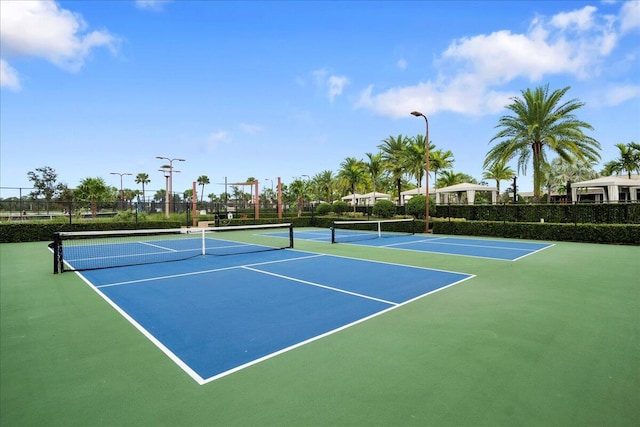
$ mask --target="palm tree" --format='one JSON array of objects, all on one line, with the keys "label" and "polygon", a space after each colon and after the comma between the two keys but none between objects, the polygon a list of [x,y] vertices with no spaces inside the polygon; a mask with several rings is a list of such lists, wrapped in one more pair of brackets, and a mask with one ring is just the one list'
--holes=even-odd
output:
[{"label": "palm tree", "polygon": [[619,149],[619,157],[605,164],[606,171],[611,171],[615,173],[619,173],[626,172],[630,180],[633,171],[640,173],[640,145],[633,142],[628,144],[618,143],[614,145]]},{"label": "palm tree", "polygon": [[303,180],[299,179],[295,179],[289,186],[289,193],[297,202],[297,216],[300,217],[302,216],[302,209],[304,204],[304,200],[306,193],[306,184]]},{"label": "palm tree", "polygon": [[369,175],[371,179],[374,195],[374,201],[377,186],[377,182],[379,179],[380,175],[384,172],[383,167],[382,153],[378,153],[374,154],[367,152],[369,153],[365,153],[369,161],[364,163],[365,168]]},{"label": "palm tree", "polygon": [[490,165],[483,173],[483,179],[494,179],[496,182],[497,194],[500,195],[500,180],[511,180],[515,176],[515,172],[506,163],[502,162],[497,162]]},{"label": "palm tree", "polygon": [[[453,154],[450,150],[442,151],[444,150],[431,150],[432,145],[430,145],[429,166],[430,171],[433,171],[434,177],[434,183],[437,183],[437,175],[439,171],[446,169],[450,169],[453,165],[455,161]],[[434,185],[434,189],[438,187]]]},{"label": "palm tree", "polygon": [[399,201],[402,190],[402,180],[405,170],[403,162],[404,160],[404,152],[409,143],[409,138],[400,134],[396,137],[390,136],[384,139],[378,147],[382,153],[382,158],[386,165],[386,168],[390,173],[396,185],[398,199]]},{"label": "palm tree", "polygon": [[[457,173],[452,170],[446,170],[442,172],[440,179],[439,179],[436,185],[440,188],[446,187],[458,184],[465,182],[466,175],[462,173]],[[460,203],[459,194],[456,197],[458,203]]]},{"label": "palm tree", "polygon": [[328,170],[324,170],[313,177],[313,181],[316,188],[319,194],[318,195],[320,199],[323,199],[331,203],[333,202],[333,192],[335,183],[335,179],[332,171]]},{"label": "palm tree", "polygon": [[463,183],[465,175],[462,173],[457,173],[452,170],[446,170],[442,172],[441,176],[438,181],[438,187],[446,187],[458,184]]},{"label": "palm tree", "polygon": [[[417,136],[410,138],[406,147],[403,152],[403,164],[406,172],[411,176],[416,178],[417,185],[419,188],[426,169],[425,146],[425,138],[422,134]],[[430,144],[430,151],[436,145]]]},{"label": "palm tree", "polygon": [[155,201],[161,202],[165,201],[165,199],[167,195],[167,193],[165,189],[163,189],[156,191],[156,192],[153,199]]},{"label": "palm tree", "polygon": [[142,185],[142,189],[143,203],[145,202],[145,185],[150,183],[150,181],[149,177],[147,173],[138,173],[135,178],[135,182],[136,184],[140,184]]},{"label": "palm tree", "polygon": [[572,162],[576,160],[591,162],[599,159],[600,144],[593,138],[585,135],[581,129],[594,130],[591,125],[576,118],[573,113],[585,104],[574,99],[561,103],[562,98],[571,87],[566,87],[549,94],[549,86],[522,91],[522,98],[512,98],[512,103],[505,107],[515,114],[500,117],[497,127],[501,129],[489,142],[499,141],[487,154],[483,168],[497,162],[506,162],[517,157],[518,170],[525,174],[527,165],[532,161],[533,167],[533,180],[534,200],[540,200],[543,177],[543,166],[547,162],[546,151],[551,151],[567,161]]},{"label": "palm tree", "polygon": [[561,158],[554,158],[549,165],[545,167],[547,175],[546,177],[549,193],[549,197],[553,188],[557,189],[558,193],[565,192],[570,189],[571,182],[576,182],[595,178],[597,174],[593,167],[593,165],[587,162],[578,161],[573,163],[567,161]]},{"label": "palm tree", "polygon": [[110,202],[116,199],[118,190],[114,187],[107,186],[102,178],[98,177],[94,178],[89,177],[82,180],[80,184],[74,192],[74,196],[77,200],[90,202],[92,217],[95,218],[98,210],[98,202]]},{"label": "palm tree", "polygon": [[205,185],[211,184],[209,179],[206,175],[202,175],[197,178],[197,184],[201,186],[202,187],[201,191],[201,195],[200,200],[202,203],[204,194],[204,189]]},{"label": "palm tree", "polygon": [[350,186],[352,194],[354,195],[353,211],[356,211],[355,197],[356,191],[356,185],[361,182],[366,175],[365,167],[362,161],[348,156],[340,165],[341,169],[338,173],[338,177],[344,180]]}]

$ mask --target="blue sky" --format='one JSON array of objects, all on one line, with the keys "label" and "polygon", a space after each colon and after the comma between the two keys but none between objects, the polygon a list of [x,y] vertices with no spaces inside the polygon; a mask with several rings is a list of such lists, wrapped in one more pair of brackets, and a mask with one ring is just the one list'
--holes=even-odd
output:
[{"label": "blue sky", "polygon": [[[111,186],[119,187],[121,178],[109,172],[150,174],[152,191],[165,187],[157,156],[187,159],[176,166],[173,191],[188,190],[199,175],[207,175],[212,183],[204,192],[220,194],[226,176],[230,183],[255,176],[267,188],[279,175],[286,184],[294,178],[330,170],[337,172],[345,157],[366,158],[387,136],[425,134],[424,120],[408,114],[417,109],[429,117],[429,138],[439,148],[451,150],[455,157],[454,170],[481,179],[483,161],[505,105],[522,90],[548,84],[551,90],[572,86],[565,100],[576,98],[586,103],[577,116],[595,127],[591,135],[602,144],[602,163],[617,157],[616,143],[640,142],[640,2],[600,1],[409,1],[234,2],[180,1],[0,1],[0,186],[29,187],[28,172],[42,166],[54,167],[61,182],[75,188],[86,177],[102,177]],[[531,167],[519,181],[521,191],[531,191]],[[124,176],[124,188],[138,188],[132,177]],[[15,195],[4,189],[0,197]]]}]

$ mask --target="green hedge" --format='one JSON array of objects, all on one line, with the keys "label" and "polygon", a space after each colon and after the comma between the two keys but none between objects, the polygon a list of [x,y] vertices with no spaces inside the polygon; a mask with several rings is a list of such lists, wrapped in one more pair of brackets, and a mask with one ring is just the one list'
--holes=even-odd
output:
[{"label": "green hedge", "polygon": [[623,244],[640,245],[640,225],[632,224],[575,224],[525,223],[486,221],[436,221],[433,226],[434,233],[442,234],[503,237],[537,240],[587,242],[613,244]]},{"label": "green hedge", "polygon": [[[503,237],[536,240],[590,242],[596,243],[640,245],[640,224],[557,224],[534,222],[529,223],[498,221],[451,221],[435,219],[430,224],[434,233],[440,234]],[[37,223],[15,224],[0,224],[0,243],[39,241],[52,241],[54,232],[73,231],[85,231],[139,229],[179,228],[182,224],[176,221],[160,221],[135,224],[129,223],[99,222],[72,224]],[[330,228],[336,217],[314,217],[304,216],[299,218],[287,218],[285,222],[291,222],[296,228],[309,227]],[[275,218],[259,219],[234,220],[231,225],[247,225],[276,223],[283,222]],[[415,220],[416,233],[424,230],[424,220]]]},{"label": "green hedge", "polygon": [[578,224],[582,223],[603,224],[640,224],[640,203],[596,204],[580,203],[582,204],[530,204],[474,205],[437,205],[432,216],[444,218],[464,218],[469,220],[529,222],[539,222],[542,218],[545,222],[556,223],[569,223]]},{"label": "green hedge", "polygon": [[116,230],[147,229],[180,228],[181,223],[172,221],[162,221],[160,222],[146,222],[137,224],[128,222],[123,223],[109,222],[98,222],[71,224],[41,223],[9,224],[4,224],[0,225],[0,243],[8,243],[38,241],[52,241],[55,232],[101,231]]}]

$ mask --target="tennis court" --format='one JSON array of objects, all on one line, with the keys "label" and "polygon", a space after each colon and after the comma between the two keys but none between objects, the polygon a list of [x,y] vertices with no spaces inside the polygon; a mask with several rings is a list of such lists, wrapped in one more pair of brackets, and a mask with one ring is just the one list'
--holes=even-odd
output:
[{"label": "tennis court", "polygon": [[[195,254],[178,261],[52,274],[49,242],[0,245],[1,424],[25,426],[56,425],[253,425],[276,426],[325,425],[437,425],[441,426],[582,425],[633,426],[640,415],[640,324],[639,247],[558,242],[510,262],[500,259],[358,244],[327,244],[325,229],[294,229],[296,247],[224,256]],[[272,238],[261,233],[234,240],[268,245]],[[273,239],[274,246],[287,246],[286,236]],[[73,244],[65,247],[65,260],[71,260]],[[150,251],[174,252],[161,245]],[[387,244],[392,240],[383,237],[374,241]],[[490,239],[508,244],[513,240]],[[155,246],[143,245],[142,253]]]},{"label": "tennis court", "polygon": [[[128,320],[201,385],[250,365],[393,309],[418,298],[468,279],[471,275],[285,249],[281,251],[264,251],[246,243],[208,237],[206,243],[208,248],[241,251],[233,256],[194,256],[180,262],[155,262],[157,257],[168,253],[173,257],[177,250],[188,252],[194,250],[193,239],[171,239],[143,241],[138,234],[136,242],[129,240],[117,243],[76,245],[66,252],[73,258],[69,263],[76,268],[95,259],[117,258],[115,262],[138,255],[140,249],[150,264],[95,269],[81,273],[83,279]],[[91,259],[81,254],[91,252]]]},{"label": "tennis court", "polygon": [[[331,243],[335,243],[376,247],[387,249],[392,249],[484,258],[511,261],[515,261],[552,246],[550,243],[528,242],[523,241],[457,237],[407,233],[389,232],[378,232],[378,230],[361,230],[349,228],[339,230],[321,229],[312,229],[295,231],[297,239]],[[373,224],[379,224],[379,221],[369,221]],[[353,223],[358,225],[358,221]]]}]

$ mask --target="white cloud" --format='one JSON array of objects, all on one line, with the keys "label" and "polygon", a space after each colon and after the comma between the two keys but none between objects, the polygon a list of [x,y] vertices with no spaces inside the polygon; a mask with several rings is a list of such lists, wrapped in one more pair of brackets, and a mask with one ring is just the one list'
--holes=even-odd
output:
[{"label": "white cloud", "polygon": [[4,59],[0,59],[0,87],[5,87],[12,90],[17,91],[21,89],[19,78],[17,73]]},{"label": "white cloud", "polygon": [[326,95],[332,103],[336,96],[342,95],[345,86],[349,84],[349,80],[346,76],[342,76],[330,74],[330,70],[326,68],[322,68],[312,72],[316,86],[322,90],[326,90]]},{"label": "white cloud", "polygon": [[240,123],[240,127],[242,131],[246,134],[251,135],[256,135],[262,133],[265,129],[261,126],[256,124],[248,123]]},{"label": "white cloud", "polygon": [[216,151],[221,145],[230,143],[231,139],[226,131],[220,131],[212,133],[208,136],[205,143],[207,152],[211,152]]},{"label": "white cloud", "polygon": [[640,2],[636,1],[628,1],[623,4],[620,13],[620,28],[623,33],[626,33],[640,28]]},{"label": "white cloud", "polygon": [[591,29],[595,25],[594,18],[594,13],[598,10],[592,6],[587,6],[582,9],[569,12],[563,12],[556,15],[550,20],[550,24],[562,30],[574,28],[580,31],[585,31]]},{"label": "white cloud", "polygon": [[118,40],[106,31],[95,31],[87,32],[87,24],[80,15],[59,7],[55,1],[37,1],[0,1],[0,46],[4,60],[19,57],[31,57],[44,59],[64,69],[71,71],[77,71],[81,68],[92,49],[99,47],[106,47],[114,53],[117,49]]},{"label": "white cloud", "polygon": [[[515,34],[506,30],[453,40],[437,62],[439,75],[436,79],[409,86],[391,88],[376,95],[371,86],[361,92],[355,107],[371,109],[382,115],[394,117],[403,117],[413,110],[420,110],[426,114],[444,111],[473,115],[489,114],[501,111],[509,102],[509,98],[518,95],[498,88],[517,79],[524,78],[536,83],[551,75],[570,75],[584,80],[598,75],[605,59],[617,45],[620,36],[615,31],[615,18],[610,15],[598,15],[595,7],[587,6],[582,9],[560,13],[548,19],[537,17],[532,20],[529,30],[523,34]],[[630,9],[634,7],[624,4]]]},{"label": "white cloud", "polygon": [[408,65],[408,63],[405,59],[401,58],[396,63],[397,68],[401,70],[403,70],[407,69]]},{"label": "white cloud", "polygon": [[328,90],[328,96],[331,102],[335,97],[341,95],[345,86],[349,83],[348,77],[342,76],[337,76],[333,75],[329,77],[327,82]]},{"label": "white cloud", "polygon": [[172,0],[136,0],[135,3],[136,7],[142,10],[148,10],[158,12],[163,10],[165,5]]},{"label": "white cloud", "polygon": [[607,107],[619,105],[629,100],[640,97],[640,85],[619,85],[621,86],[616,86],[605,88],[595,95],[594,104],[598,106]]}]

